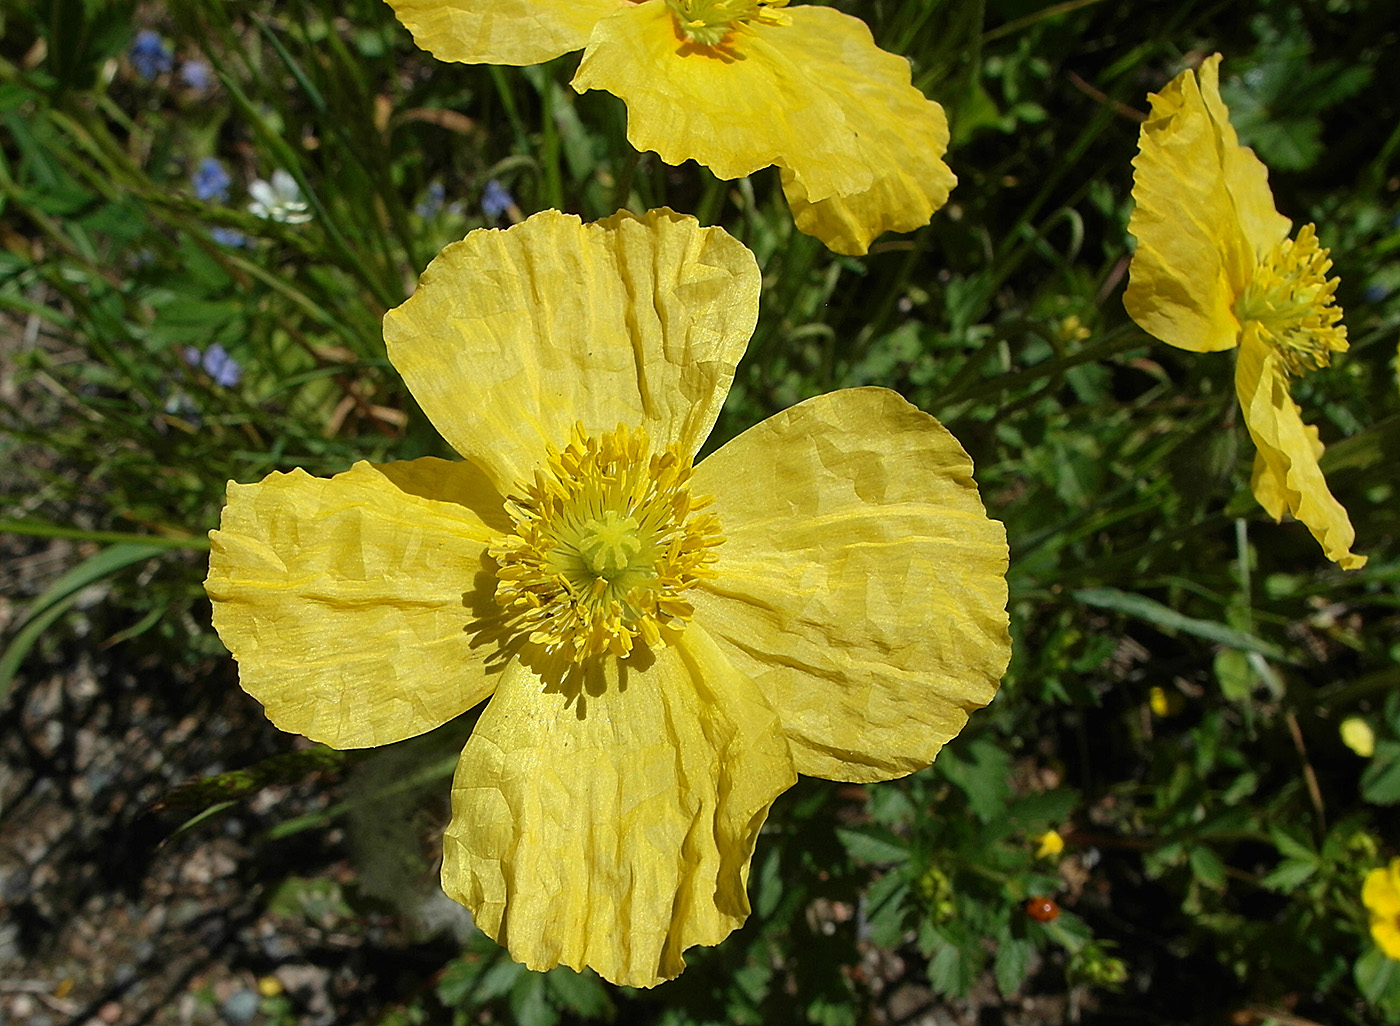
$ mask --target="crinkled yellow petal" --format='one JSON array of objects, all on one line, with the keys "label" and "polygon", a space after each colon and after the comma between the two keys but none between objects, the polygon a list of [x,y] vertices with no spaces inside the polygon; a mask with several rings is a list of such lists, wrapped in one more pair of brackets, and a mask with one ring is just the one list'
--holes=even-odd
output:
[{"label": "crinkled yellow petal", "polygon": [[1261,164],[1238,145],[1214,86],[1215,62],[1207,75],[1214,93],[1209,106],[1193,73],[1186,70],[1151,100],[1151,113],[1141,130],[1138,155],[1134,158],[1134,210],[1127,227],[1137,241],[1123,303],[1131,316],[1147,333],[1179,348],[1202,352],[1228,349],[1237,344],[1240,327],[1233,310],[1263,252],[1288,235],[1289,222],[1275,213],[1271,229],[1265,211],[1274,209]]},{"label": "crinkled yellow petal", "polygon": [[478,230],[443,250],[424,271],[415,295],[384,317],[387,354],[434,425],[460,454],[482,467],[503,493],[512,490],[543,459],[546,445],[564,446],[576,421],[594,435],[623,425],[644,427],[658,448],[674,443],[693,455],[713,426],[757,318],[760,277],[753,254],[719,228],[701,228],[695,219],[661,209],[641,217],[625,212],[590,225],[558,211],[544,211],[507,230]]},{"label": "crinkled yellow petal", "polygon": [[1252,246],[1256,259],[1265,255],[1291,231],[1291,221],[1277,211],[1268,181],[1268,170],[1251,148],[1239,145],[1237,135],[1229,120],[1229,112],[1219,93],[1219,68],[1222,58],[1218,53],[1205,59],[1200,67],[1198,86],[1206,110],[1218,133],[1222,168],[1226,186],[1232,198],[1242,231]]},{"label": "crinkled yellow petal", "polygon": [[[1289,510],[1289,498],[1286,483],[1282,475],[1286,474],[1287,466],[1276,459],[1266,459],[1262,451],[1256,451],[1251,478],[1251,490],[1258,502],[1275,522],[1279,522]],[[1325,450],[1316,426],[1304,424],[1303,429],[1314,461],[1319,460]]]},{"label": "crinkled yellow petal", "polygon": [[813,172],[811,161],[787,161],[781,177],[798,229],[822,240],[831,250],[850,255],[865,254],[872,240],[884,231],[911,231],[928,223],[933,213],[944,205],[957,180],[942,159],[950,138],[944,110],[911,85],[908,61],[877,48],[865,23],[827,7],[799,7],[792,10],[792,27],[771,30],[791,52],[799,52],[809,74],[820,78],[845,115],[846,123],[858,127],[860,152],[873,171],[870,188],[818,198],[809,185]]},{"label": "crinkled yellow petal", "polygon": [[[845,83],[830,84],[823,78],[834,71],[827,63],[809,62],[804,48],[816,26],[823,26],[843,37],[862,32],[873,50],[868,31],[860,21],[827,8],[784,8],[791,25],[750,24],[722,48],[698,48],[678,38],[670,9],[660,0],[651,1],[624,9],[598,23],[572,83],[576,90],[602,89],[621,97],[628,109],[628,140],[640,151],[654,151],[669,165],[695,159],[723,179],[741,178],[771,164],[802,170],[807,195],[817,199],[869,190],[877,177],[861,144],[866,125],[849,123],[839,96]],[[887,55],[904,66],[904,86],[908,85],[907,63]],[[822,53],[840,47],[828,42]]]},{"label": "crinkled yellow petal", "polygon": [[692,482],[696,494],[709,494],[727,540],[716,551],[715,576],[692,590],[695,622],[704,626],[738,668],[751,676],[778,713],[801,773],[842,780],[871,781],[903,775],[930,764],[940,747],[961,730],[970,711],[991,701],[1008,661],[1007,546],[1003,526],[986,516],[963,448],[938,422],[885,389],[865,388],[834,392],[801,403],[756,426],[700,463]]},{"label": "crinkled yellow petal", "polygon": [[453,817],[444,837],[443,888],[472,911],[476,924],[531,969],[590,966],[613,983],[648,987],[675,976],[684,968],[683,950],[695,944],[716,944],[742,923],[750,910],[745,885],[757,835],[773,800],[796,779],[775,715],[755,686],[729,663],[704,631],[692,624],[674,645],[658,649],[648,662],[608,660],[574,695],[548,690],[522,662],[512,662],[465,747],[452,788]]},{"label": "crinkled yellow petal", "polygon": [[1355,535],[1346,510],[1331,494],[1317,461],[1321,450],[1316,430],[1308,430],[1288,390],[1288,378],[1278,351],[1259,338],[1257,324],[1249,322],[1242,339],[1236,367],[1236,388],[1247,428],[1256,445],[1263,468],[1256,465],[1252,483],[1260,486],[1254,494],[1263,507],[1277,520],[1284,509],[1304,524],[1321,545],[1326,556],[1344,569],[1360,569],[1368,559],[1349,551]]},{"label": "crinkled yellow petal", "polygon": [[595,22],[616,10],[625,0],[387,0],[401,23],[412,33],[416,45],[444,61],[530,66],[584,47]]},{"label": "crinkled yellow petal", "polygon": [[472,645],[469,623],[489,606],[494,585],[484,553],[488,539],[508,528],[499,496],[477,469],[467,464],[424,459],[378,466],[363,462],[328,480],[297,471],[276,473],[253,485],[230,484],[219,530],[211,532],[210,568],[205,587],[213,603],[213,625],[238,662],[242,687],[265,706],[268,717],[280,728],[341,749],[388,744],[433,729],[487,697],[496,685]]}]

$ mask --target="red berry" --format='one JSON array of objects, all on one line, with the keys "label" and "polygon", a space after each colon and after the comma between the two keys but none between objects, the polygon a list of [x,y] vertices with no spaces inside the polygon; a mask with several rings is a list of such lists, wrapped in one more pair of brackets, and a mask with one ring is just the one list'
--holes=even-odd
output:
[{"label": "red berry", "polygon": [[1044,923],[1052,921],[1058,917],[1060,913],[1059,905],[1052,899],[1044,896],[1035,896],[1028,900],[1024,906],[1026,914],[1036,921]]}]

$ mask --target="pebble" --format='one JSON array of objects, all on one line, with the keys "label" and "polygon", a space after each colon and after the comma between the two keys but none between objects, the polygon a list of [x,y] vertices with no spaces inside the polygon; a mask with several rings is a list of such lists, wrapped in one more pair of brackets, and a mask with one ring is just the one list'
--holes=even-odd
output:
[{"label": "pebble", "polygon": [[261,999],[257,991],[249,988],[243,988],[236,991],[220,1004],[220,1016],[231,1026],[245,1026],[252,1021],[259,1009]]}]

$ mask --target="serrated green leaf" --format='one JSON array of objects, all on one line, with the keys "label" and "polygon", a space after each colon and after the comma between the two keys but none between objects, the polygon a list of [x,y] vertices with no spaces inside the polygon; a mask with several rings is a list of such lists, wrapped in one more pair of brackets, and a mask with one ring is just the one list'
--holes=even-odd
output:
[{"label": "serrated green leaf", "polygon": [[555,1026],[559,1019],[559,1012],[547,999],[545,989],[544,973],[526,971],[510,991],[509,1004],[516,1026]]},{"label": "serrated green leaf", "polygon": [[561,966],[544,973],[544,981],[547,995],[555,1005],[573,1014],[590,1019],[610,1017],[613,1011],[613,1006],[606,988],[595,972],[588,970],[577,972],[567,967]]},{"label": "serrated green leaf", "polygon": [[855,859],[874,865],[883,866],[907,862],[910,855],[908,842],[890,833],[867,828],[861,829],[837,828],[836,833],[849,854]]},{"label": "serrated green leaf", "polygon": [[998,988],[1004,998],[1010,998],[1019,990],[1027,975],[1035,949],[1034,943],[1025,938],[1008,936],[1001,939],[998,945],[993,967]]},{"label": "serrated green leaf", "polygon": [[865,893],[867,922],[872,942],[881,947],[892,946],[901,940],[904,930],[906,909],[910,888],[904,874],[899,872],[889,872],[875,881]]},{"label": "serrated green leaf", "polygon": [[1363,800],[1380,805],[1392,805],[1400,802],[1400,742],[1383,741],[1377,743],[1375,751],[1368,765],[1361,775],[1360,784]]},{"label": "serrated green leaf", "polygon": [[1201,883],[1215,890],[1223,890],[1225,886],[1225,866],[1219,856],[1213,849],[1199,845],[1192,848],[1188,856],[1188,862],[1193,875]]},{"label": "serrated green leaf", "polygon": [[1314,875],[1320,866],[1316,863],[1293,860],[1287,860],[1261,879],[1258,883],[1264,888],[1280,892],[1287,892],[1298,886]]}]

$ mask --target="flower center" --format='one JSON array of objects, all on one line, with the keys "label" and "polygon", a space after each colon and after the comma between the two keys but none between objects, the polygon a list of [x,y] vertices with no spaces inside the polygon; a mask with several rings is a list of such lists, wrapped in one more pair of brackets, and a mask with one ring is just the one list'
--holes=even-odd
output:
[{"label": "flower center", "polygon": [[734,30],[751,22],[775,25],[784,25],[790,22],[790,17],[775,10],[786,5],[789,0],[665,0],[673,13],[678,32],[688,40],[700,46],[717,46],[723,43]]},{"label": "flower center", "polygon": [[1235,306],[1235,314],[1242,324],[1252,320],[1258,324],[1260,337],[1278,350],[1288,373],[1296,376],[1329,364],[1331,353],[1347,350],[1346,327],[1339,324],[1343,312],[1335,303],[1334,293],[1339,279],[1324,277],[1332,265],[1326,249],[1319,246],[1312,223],[1301,228],[1296,239],[1285,239],[1260,263]]},{"label": "flower center", "polygon": [[514,533],[494,540],[488,551],[498,564],[495,597],[513,632],[574,663],[606,653],[626,657],[639,637],[647,647],[664,643],[682,630],[694,611],[682,595],[700,579],[712,575],[713,549],[723,541],[716,517],[701,511],[711,500],[693,498],[688,487],[693,468],[673,447],[652,454],[646,432],[620,426],[613,432],[591,437],[578,424],[564,450],[549,449],[545,466],[506,500],[506,508],[514,524]]}]

